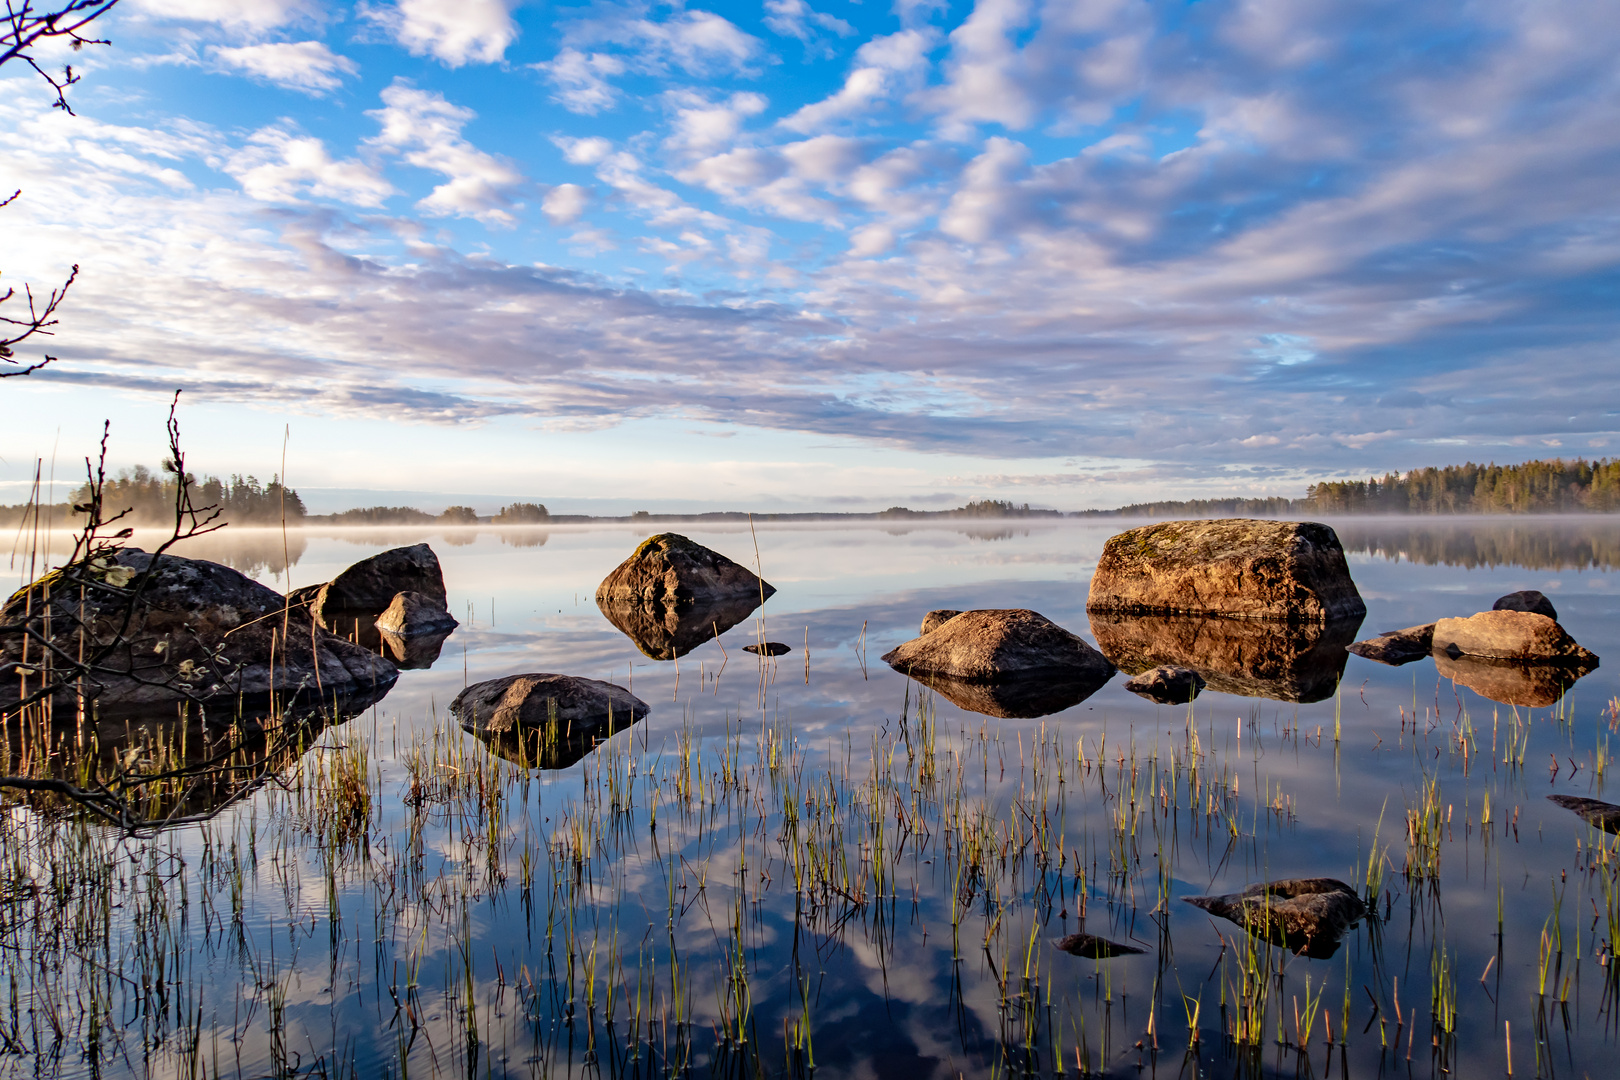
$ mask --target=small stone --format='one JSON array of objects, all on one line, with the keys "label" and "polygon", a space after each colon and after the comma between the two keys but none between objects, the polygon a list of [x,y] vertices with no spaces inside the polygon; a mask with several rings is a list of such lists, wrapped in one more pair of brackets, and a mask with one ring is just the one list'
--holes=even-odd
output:
[{"label": "small stone", "polygon": [[1244,927],[1252,934],[1284,945],[1297,954],[1322,959],[1333,956],[1345,932],[1366,914],[1365,904],[1350,886],[1334,878],[1285,879],[1251,886],[1239,893],[1208,897],[1182,897],[1187,902]]},{"label": "small stone", "polygon": [[1454,656],[1467,655],[1500,659],[1546,662],[1580,662],[1596,667],[1597,657],[1574,641],[1554,619],[1538,613],[1513,610],[1492,610],[1464,618],[1447,618],[1436,621],[1433,637],[1433,647]]},{"label": "small stone", "polygon": [[1375,637],[1353,643],[1347,647],[1349,652],[1391,666],[1398,666],[1415,661],[1430,655],[1435,627],[1434,622],[1400,630],[1384,632]]},{"label": "small stone", "polygon": [[780,642],[767,642],[762,645],[758,644],[751,644],[743,646],[745,652],[772,657],[786,654],[792,651],[790,646]]},{"label": "small stone", "polygon": [[1207,684],[1205,679],[1197,672],[1188,668],[1166,665],[1159,665],[1135,676],[1124,684],[1127,690],[1163,705],[1187,704],[1196,697]]},{"label": "small stone", "polygon": [[1078,957],[1090,959],[1104,959],[1127,955],[1136,955],[1145,953],[1144,949],[1116,942],[1087,933],[1074,933],[1053,942],[1057,948]]},{"label": "small stone", "polygon": [[1493,603],[1493,610],[1504,610],[1530,612],[1545,616],[1556,621],[1558,617],[1555,607],[1545,595],[1537,590],[1521,590],[1501,596]]},{"label": "small stone", "polygon": [[454,629],[460,624],[442,605],[436,604],[423,594],[406,591],[396,594],[387,609],[375,621],[376,628],[386,633],[408,637],[418,635],[439,633]]}]

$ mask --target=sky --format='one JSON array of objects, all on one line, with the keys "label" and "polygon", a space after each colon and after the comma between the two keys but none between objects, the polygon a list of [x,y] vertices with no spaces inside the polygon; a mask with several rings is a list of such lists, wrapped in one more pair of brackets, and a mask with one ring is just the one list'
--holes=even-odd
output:
[{"label": "sky", "polygon": [[1613,455],[1620,444],[1620,20],[1599,0],[1404,3],[850,0],[572,4],[507,0],[124,0],[96,28],[112,45],[49,55],[83,73],[65,114],[41,79],[14,63],[0,70],[0,186],[23,194],[0,214],[0,284],[48,289],[80,266],[42,373],[0,382],[0,503],[22,501],[35,468],[72,478],[110,420],[112,464],[157,463],[173,391],[193,469],[285,476],[315,511],[378,503],[498,505],[531,498],[560,511],[939,508],[985,497],[1071,510],[1162,498],[1301,494],[1312,480],[1467,461]]}]

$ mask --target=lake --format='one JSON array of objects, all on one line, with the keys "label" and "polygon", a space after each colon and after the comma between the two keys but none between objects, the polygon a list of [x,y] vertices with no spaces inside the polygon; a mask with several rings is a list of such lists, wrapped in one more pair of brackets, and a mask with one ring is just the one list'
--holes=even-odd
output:
[{"label": "lake", "polygon": [[[427,540],[439,556],[458,629],[369,710],[170,800],[208,820],[125,838],[41,800],[7,802],[0,897],[0,1076],[895,1075],[1504,1075],[1570,1075],[1606,1075],[1620,1022],[1620,845],[1546,796],[1604,797],[1610,738],[1620,720],[1620,532],[1612,518],[1334,521],[1369,613],[1359,627],[1301,641],[1270,629],[1094,624],[1084,611],[1089,579],[1106,538],[1137,523],[1111,519],[672,527],[754,569],[779,590],[748,619],[654,659],[597,610],[595,586],[654,529],[616,527],[224,531],[175,552],[227,563],[280,590],[321,582],[375,551]],[[1008,700],[904,678],[879,660],[935,609],[1032,608],[1115,656],[1203,658],[1211,685],[1190,704],[1159,705],[1123,690],[1124,674],[1079,701]],[[1429,659],[1391,668],[1343,652],[1350,639],[1483,609],[1519,588],[1545,592],[1565,629],[1606,663],[1571,687],[1517,684]],[[486,744],[460,730],[446,708],[465,685],[518,672],[557,672],[617,682],[652,706],[648,717],[616,733],[571,732],[549,745]],[[1283,878],[1338,878],[1371,903],[1372,913],[1305,955],[1182,901]],[[792,649],[767,660],[742,651],[763,639]]]}]

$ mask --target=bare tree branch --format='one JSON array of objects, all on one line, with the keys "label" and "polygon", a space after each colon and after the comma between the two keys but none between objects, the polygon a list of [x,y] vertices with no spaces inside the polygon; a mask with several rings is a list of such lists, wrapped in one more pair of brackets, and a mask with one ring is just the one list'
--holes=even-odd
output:
[{"label": "bare tree branch", "polygon": [[85,29],[117,4],[119,0],[62,0],[41,6],[30,0],[5,0],[5,13],[0,25],[0,67],[14,59],[29,66],[50,85],[56,99],[54,106],[72,114],[64,92],[81,79],[70,65],[65,65],[59,76],[41,64],[34,51],[41,43],[64,38],[75,52],[87,45],[110,45],[110,41],[86,36]]}]

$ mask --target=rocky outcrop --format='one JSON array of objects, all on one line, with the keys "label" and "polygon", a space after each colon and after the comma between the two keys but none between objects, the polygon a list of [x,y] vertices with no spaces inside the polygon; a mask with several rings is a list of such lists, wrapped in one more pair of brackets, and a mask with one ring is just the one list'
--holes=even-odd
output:
[{"label": "rocky outcrop", "polygon": [[1218,616],[1314,623],[1365,616],[1365,606],[1350,576],[1342,548],[1332,528],[1319,523],[1228,519],[1164,522],[1120,533],[1107,541],[1091,581],[1087,610],[1096,613]]},{"label": "rocky outcrop", "polygon": [[714,640],[747,619],[758,606],[757,593],[752,596],[732,596],[678,603],[597,600],[598,608],[611,624],[630,639],[644,655],[656,660],[670,660],[685,655],[704,643]]},{"label": "rocky outcrop", "polygon": [[1390,666],[1399,666],[1430,656],[1435,624],[1430,623],[1400,630],[1384,632],[1375,637],[1355,642],[1347,647],[1349,652]]},{"label": "rocky outcrop", "polygon": [[[149,712],[173,719],[172,707],[181,702],[196,703],[213,723],[278,721],[281,711],[304,700],[319,701],[334,709],[354,700],[368,704],[382,696],[398,677],[393,663],[312,625],[308,610],[287,604],[285,597],[221,564],[166,555],[157,558],[135,549],[59,571],[34,587],[32,626],[45,633],[43,586],[78,581],[86,587],[56,587],[49,600],[51,642],[69,655],[104,653],[83,684],[103,715],[129,716]],[[8,634],[0,643],[0,663],[22,660],[22,636]],[[0,621],[11,622],[26,617],[27,589],[10,600]],[[0,680],[0,693],[15,701],[19,682]]]},{"label": "rocky outcrop", "polygon": [[679,534],[663,533],[649,538],[601,582],[596,594],[597,601],[635,602],[647,605],[678,606],[702,599],[712,601],[724,598],[751,599],[757,604],[775,593],[775,589],[750,571],[726,557]]},{"label": "rocky outcrop", "polygon": [[429,545],[424,543],[389,550],[357,562],[319,588],[309,605],[309,610],[319,625],[344,637],[370,638],[376,619],[391,606],[397,594],[416,593],[422,603],[443,612],[448,618],[447,595],[439,562]]},{"label": "rocky outcrop", "polygon": [[1493,603],[1493,610],[1504,610],[1528,612],[1539,614],[1556,621],[1558,616],[1555,607],[1545,595],[1537,590],[1521,590],[1501,596]]},{"label": "rocky outcrop", "polygon": [[1463,655],[1518,661],[1573,663],[1596,667],[1598,658],[1573,640],[1555,620],[1537,613],[1512,610],[1494,610],[1463,618],[1446,618],[1436,621],[1432,647],[1454,657]]},{"label": "rocky outcrop", "polygon": [[969,681],[992,681],[1039,672],[1066,672],[1071,679],[1113,675],[1113,665],[1086,642],[1037,613],[1026,609],[989,609],[964,612],[948,620],[933,631],[905,643],[885,654],[882,659],[897,670],[914,675],[939,675]]},{"label": "rocky outcrop", "polygon": [[762,644],[750,644],[744,646],[744,651],[752,654],[773,657],[787,654],[792,651],[791,647],[782,642],[766,642]]},{"label": "rocky outcrop", "polygon": [[1189,668],[1166,665],[1160,665],[1134,676],[1124,684],[1126,690],[1163,705],[1189,704],[1207,684],[1205,679],[1196,671]]},{"label": "rocky outcrop", "polygon": [[1547,798],[1558,805],[1576,814],[1595,827],[1611,834],[1620,833],[1620,806],[1591,798],[1560,795],[1552,795]]},{"label": "rocky outcrop", "polygon": [[1116,942],[1100,937],[1084,933],[1074,933],[1053,942],[1057,948],[1074,956],[1089,959],[1104,959],[1127,955],[1137,955],[1145,953],[1144,949]]},{"label": "rocky outcrop", "polygon": [[448,633],[460,624],[443,606],[420,593],[405,591],[396,594],[387,608],[373,623],[382,633],[405,637]]},{"label": "rocky outcrop", "polygon": [[312,605],[326,584],[320,583],[315,585],[305,586],[289,591],[286,595],[286,599],[289,605],[303,607],[308,607]]},{"label": "rocky outcrop", "polygon": [[1548,707],[1557,703],[1574,683],[1592,671],[1596,665],[1574,662],[1540,664],[1465,655],[1453,657],[1443,651],[1434,654],[1438,674],[1472,690],[1481,696],[1500,703],[1532,708]]},{"label": "rocky outcrop", "polygon": [[479,735],[504,734],[522,729],[545,728],[562,738],[609,724],[627,725],[643,718],[650,709],[644,702],[614,684],[586,678],[551,673],[528,673],[512,675],[467,686],[452,702],[449,710],[465,729]]},{"label": "rocky outcrop", "polygon": [[1112,667],[1078,671],[1045,671],[1007,677],[991,681],[975,681],[930,674],[913,675],[915,681],[940,695],[961,709],[1001,719],[1030,719],[1057,713],[1079,704],[1094,694],[1110,680]]},{"label": "rocky outcrop", "polygon": [[1344,934],[1366,914],[1366,906],[1351,886],[1335,879],[1310,878],[1281,880],[1251,886],[1239,893],[1208,897],[1183,897],[1184,901],[1244,927],[1250,933],[1282,945],[1297,954],[1319,959],[1333,956]]},{"label": "rocky outcrop", "polygon": [[1300,624],[1265,620],[1155,616],[1127,616],[1093,613],[1090,619],[1092,633],[1104,655],[1123,671],[1134,676],[1161,664],[1192,669],[1205,680],[1209,689],[1236,695],[1305,703],[1323,700],[1331,696],[1348,662],[1347,645],[1355,639],[1359,619],[1324,624]]},{"label": "rocky outcrop", "polygon": [[925,614],[920,627],[919,634],[924,635],[929,634],[945,622],[961,614],[961,610],[949,609],[936,609]]}]

